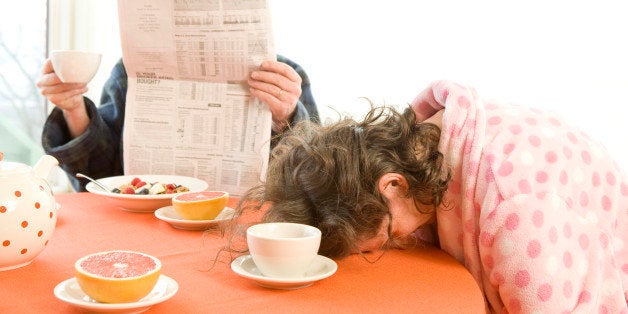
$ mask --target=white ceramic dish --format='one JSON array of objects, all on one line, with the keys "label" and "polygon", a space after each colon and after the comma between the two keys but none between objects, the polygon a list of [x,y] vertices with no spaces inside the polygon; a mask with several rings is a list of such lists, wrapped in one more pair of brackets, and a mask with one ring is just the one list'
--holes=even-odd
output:
[{"label": "white ceramic dish", "polygon": [[[112,203],[124,210],[135,212],[152,212],[161,207],[171,205],[174,194],[144,195],[124,194],[120,194],[109,191],[104,191],[90,181],[86,186],[86,190],[92,193],[108,197]],[[205,191],[208,187],[208,183],[203,180],[191,177],[170,175],[127,175],[125,176],[117,176],[98,179],[97,181],[112,189],[131,182],[135,176],[147,182],[172,183],[188,187],[191,192]]]},{"label": "white ceramic dish", "polygon": [[100,303],[92,299],[83,292],[74,277],[66,280],[58,284],[54,289],[55,296],[62,301],[76,306],[90,312],[99,313],[141,313],[147,310],[153,305],[166,301],[176,294],[178,290],[178,283],[173,279],[164,275],[161,275],[155,287],[147,296],[136,302],[126,303],[116,303],[110,304],[104,303]]},{"label": "white ceramic dish", "polygon": [[267,288],[278,289],[297,289],[309,286],[315,282],[326,278],[334,274],[337,269],[337,264],[332,260],[324,256],[318,255],[307,273],[307,276],[302,278],[274,278],[265,276],[259,271],[250,255],[244,255],[235,259],[231,264],[232,270],[240,276],[254,280],[259,285]]},{"label": "white ceramic dish", "polygon": [[171,205],[157,209],[154,214],[157,218],[168,223],[173,227],[177,229],[188,230],[205,230],[220,223],[232,219],[235,213],[235,209],[226,206],[214,220],[189,220],[181,218]]}]

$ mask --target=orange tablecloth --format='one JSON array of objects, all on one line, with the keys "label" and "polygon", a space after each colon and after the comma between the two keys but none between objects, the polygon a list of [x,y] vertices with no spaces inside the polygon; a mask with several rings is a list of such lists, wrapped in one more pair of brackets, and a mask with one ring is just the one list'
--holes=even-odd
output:
[{"label": "orange tablecloth", "polygon": [[[275,290],[262,287],[250,280],[239,276],[231,270],[229,263],[221,263],[208,271],[207,262],[225,242],[219,236],[198,231],[184,231],[175,229],[150,213],[133,213],[123,211],[109,204],[106,198],[89,193],[59,194],[55,197],[60,205],[57,227],[47,247],[30,265],[12,270],[0,272],[0,313],[66,313],[81,312],[78,308],[57,299],[53,293],[54,286],[73,276],[73,264],[80,257],[94,252],[118,249],[141,251],[158,257],[163,262],[163,274],[175,279],[179,285],[179,290],[170,300],[152,306],[148,313],[275,312],[370,312],[393,313],[407,312],[416,313],[483,313],[485,308],[482,294],[473,278],[460,264],[440,250],[430,248],[403,251],[397,250],[389,251],[377,262],[371,264],[358,255],[337,261],[338,269],[335,274],[308,287],[295,290]],[[236,202],[232,199],[229,206],[234,206]]]}]

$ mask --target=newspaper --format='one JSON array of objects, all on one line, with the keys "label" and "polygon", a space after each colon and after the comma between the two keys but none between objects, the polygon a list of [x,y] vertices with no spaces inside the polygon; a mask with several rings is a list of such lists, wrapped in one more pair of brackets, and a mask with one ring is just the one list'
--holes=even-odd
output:
[{"label": "newspaper", "polygon": [[129,77],[123,139],[124,173],[129,174],[169,174],[196,177],[207,181],[211,189],[227,191],[236,197],[258,182],[265,174],[269,156],[272,117],[267,105],[250,96],[246,81],[251,71],[257,68],[263,60],[276,60],[268,0],[119,0],[118,4],[123,60]]}]

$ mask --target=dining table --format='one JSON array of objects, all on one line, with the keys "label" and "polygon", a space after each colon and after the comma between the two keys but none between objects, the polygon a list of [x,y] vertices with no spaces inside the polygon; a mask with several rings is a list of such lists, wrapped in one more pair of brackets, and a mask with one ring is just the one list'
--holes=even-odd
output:
[{"label": "dining table", "polygon": [[[228,240],[224,233],[224,226],[217,224],[202,230],[182,230],[159,218],[151,211],[143,213],[126,211],[113,204],[109,198],[89,192],[56,193],[55,198],[58,204],[56,226],[46,247],[29,265],[0,272],[0,313],[81,313],[87,311],[119,313],[131,311],[118,308],[85,308],[61,299],[55,293],[55,288],[73,278],[75,261],[86,255],[102,251],[123,250],[137,251],[157,257],[162,263],[162,275],[167,276],[176,286],[176,291],[167,299],[141,309],[147,313],[326,313],[486,313],[485,300],[481,290],[471,274],[455,259],[436,247],[426,246],[403,250],[397,249],[364,254],[354,254],[342,259],[332,260],[337,268],[333,274],[302,287],[268,287],[255,280],[237,273],[232,268],[232,261],[241,256],[223,250]],[[232,197],[227,206],[235,209],[238,200]]]}]

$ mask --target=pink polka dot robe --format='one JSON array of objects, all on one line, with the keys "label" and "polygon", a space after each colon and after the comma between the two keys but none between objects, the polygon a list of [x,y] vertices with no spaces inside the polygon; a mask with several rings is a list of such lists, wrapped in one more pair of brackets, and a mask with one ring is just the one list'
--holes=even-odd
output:
[{"label": "pink polka dot robe", "polygon": [[448,82],[436,82],[417,97],[412,104],[420,122],[445,107],[440,147],[453,172],[453,178],[446,194],[444,207],[437,212],[437,229],[441,248],[459,260],[473,275],[485,293],[488,310],[497,313],[628,313],[626,299],[628,283],[628,184],[626,176],[603,148],[577,129],[570,126],[554,115],[539,110],[482,101],[471,88]]}]

